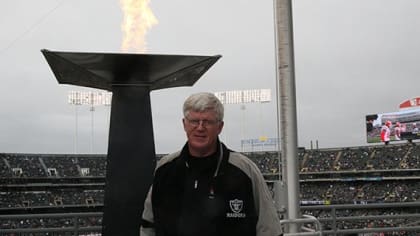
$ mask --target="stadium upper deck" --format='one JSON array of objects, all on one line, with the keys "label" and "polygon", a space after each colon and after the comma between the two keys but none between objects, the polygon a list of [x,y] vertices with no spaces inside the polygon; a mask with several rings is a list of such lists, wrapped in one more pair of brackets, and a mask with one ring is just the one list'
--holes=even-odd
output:
[{"label": "stadium upper deck", "polygon": [[[420,145],[410,144],[394,144],[385,146],[382,145],[331,149],[307,150],[299,150],[301,200],[302,206],[317,205],[400,203],[418,203],[420,199],[420,164]],[[106,155],[72,155],[38,154],[0,153],[0,214],[22,214],[87,212],[102,212],[106,170]],[[73,225],[77,222],[82,226],[101,226],[101,216],[91,216],[78,219],[61,219],[55,218],[41,219],[0,219],[0,228],[25,228],[42,225]],[[268,180],[268,185],[272,187],[270,180],[278,179],[279,171],[279,154],[275,152],[254,152],[245,154],[256,163]],[[336,210],[336,217],[340,215],[345,217],[370,214],[375,212],[384,215],[407,214],[418,214],[420,209],[413,207],[398,210],[394,208],[380,211],[376,209],[370,210]],[[324,210],[308,210],[304,208],[305,213],[310,214],[327,219],[331,219],[331,213]],[[343,222],[337,227],[367,227],[367,222],[354,224],[347,222]],[[404,222],[411,225],[417,221],[401,220],[387,224],[376,220],[372,220],[377,225],[394,225],[398,222]],[[327,228],[334,227],[326,219],[323,225]],[[163,155],[157,155],[158,159]]]},{"label": "stadium upper deck", "polygon": [[[386,146],[382,145],[332,149],[300,150],[298,153],[301,174],[310,173],[322,173],[329,172],[342,173],[360,171],[373,171],[378,172],[385,171],[407,171],[420,170],[420,146],[411,144],[395,144]],[[0,178],[53,178],[82,177],[104,177],[106,174],[106,155],[72,154],[30,154],[8,153],[0,153]],[[245,154],[257,164],[263,173],[267,175],[279,173],[279,156],[278,152],[251,152]],[[158,160],[162,156],[161,154],[156,156]]]}]

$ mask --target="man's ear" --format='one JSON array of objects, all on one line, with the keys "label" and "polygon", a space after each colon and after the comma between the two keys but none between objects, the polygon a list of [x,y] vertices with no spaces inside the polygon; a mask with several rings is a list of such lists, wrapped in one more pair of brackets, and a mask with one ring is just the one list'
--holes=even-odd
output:
[{"label": "man's ear", "polygon": [[183,118],[182,121],[184,130],[186,130],[185,118]]},{"label": "man's ear", "polygon": [[222,132],[224,125],[224,121],[220,121],[219,126],[219,130],[218,134],[220,134]]}]

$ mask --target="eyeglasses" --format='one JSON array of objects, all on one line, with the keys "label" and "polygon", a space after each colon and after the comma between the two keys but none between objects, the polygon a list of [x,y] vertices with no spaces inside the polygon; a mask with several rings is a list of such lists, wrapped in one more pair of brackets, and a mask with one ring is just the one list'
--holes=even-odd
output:
[{"label": "eyeglasses", "polygon": [[219,120],[208,120],[190,119],[185,117],[185,119],[188,123],[189,125],[193,127],[197,127],[201,124],[203,127],[207,127],[217,125],[215,124],[219,123]]}]

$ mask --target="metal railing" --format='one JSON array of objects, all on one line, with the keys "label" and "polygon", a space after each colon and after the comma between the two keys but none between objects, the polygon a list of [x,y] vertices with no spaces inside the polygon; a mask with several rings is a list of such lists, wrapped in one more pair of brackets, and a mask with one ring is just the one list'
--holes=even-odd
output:
[{"label": "metal railing", "polygon": [[[301,232],[295,233],[285,233],[282,235],[287,236],[322,236],[322,227],[320,222],[316,217],[309,215],[303,215],[303,218],[297,219],[290,219],[280,220],[280,224],[281,224],[283,228],[288,229],[287,225],[292,224],[297,224],[301,225],[300,230],[301,228]],[[314,228],[310,228],[304,225],[305,223],[309,223],[314,225]]]},{"label": "metal railing", "polygon": [[[318,218],[321,225],[330,225],[330,229],[325,229],[325,226],[322,230],[323,235],[341,235],[359,233],[374,233],[397,232],[420,232],[420,202],[408,202],[406,203],[387,203],[365,204],[354,204],[332,205],[323,205],[301,206],[301,210],[310,210],[330,212],[330,216]],[[397,220],[399,219],[410,220],[408,219],[419,220],[413,224],[408,223],[396,225],[395,227],[379,227],[375,226],[360,228],[354,228],[348,229],[338,228],[338,224],[344,222],[348,223],[359,222],[373,222],[376,220]],[[406,209],[408,210],[417,209],[416,213],[411,213],[376,215],[354,216],[337,216],[337,210],[359,210],[361,209],[366,210],[373,210],[378,209],[383,210],[400,209]]]},{"label": "metal railing", "polygon": [[[369,204],[363,205],[359,204],[333,205],[323,205],[301,206],[301,210],[325,211],[330,214],[326,217],[317,218],[311,215],[304,214],[302,219],[285,219],[280,221],[281,225],[285,228],[284,236],[307,236],[342,235],[360,233],[364,233],[409,232],[413,233],[420,232],[420,202],[411,202],[407,203],[387,203]],[[0,235],[9,235],[7,234],[24,235],[37,234],[42,235],[46,233],[50,233],[50,235],[93,235],[100,235],[102,228],[99,221],[97,225],[91,226],[81,223],[84,219],[91,217],[97,217],[99,220],[102,216],[102,212],[86,212],[82,213],[59,213],[37,214],[18,214],[0,215],[0,222],[5,222],[9,220],[43,219],[45,223],[48,219],[72,219],[65,226],[58,224],[53,224],[50,228],[46,225],[42,226],[27,226],[16,228],[5,228],[3,224],[0,230]],[[337,211],[344,210],[357,210],[359,209],[372,210],[379,209],[383,210],[390,209],[408,209],[406,210],[417,209],[412,213],[357,216],[339,216]],[[359,228],[338,228],[339,223],[373,222],[376,220],[397,220],[399,219],[409,220],[413,221],[403,224],[395,225],[395,227],[376,227],[378,226]],[[299,225],[299,232],[288,232],[287,229],[290,224]],[[325,228],[327,224],[331,228]]]}]

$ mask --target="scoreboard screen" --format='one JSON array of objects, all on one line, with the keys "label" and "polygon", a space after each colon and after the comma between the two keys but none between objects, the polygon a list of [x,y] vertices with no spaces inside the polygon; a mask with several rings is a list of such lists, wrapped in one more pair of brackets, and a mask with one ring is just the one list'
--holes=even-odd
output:
[{"label": "scoreboard screen", "polygon": [[412,109],[408,110],[404,110],[396,112],[385,113],[375,114],[366,115],[366,135],[368,143],[376,143],[385,141],[387,136],[389,142],[404,140],[412,141],[410,140],[420,139],[420,134],[419,130],[420,126],[420,109]]}]

